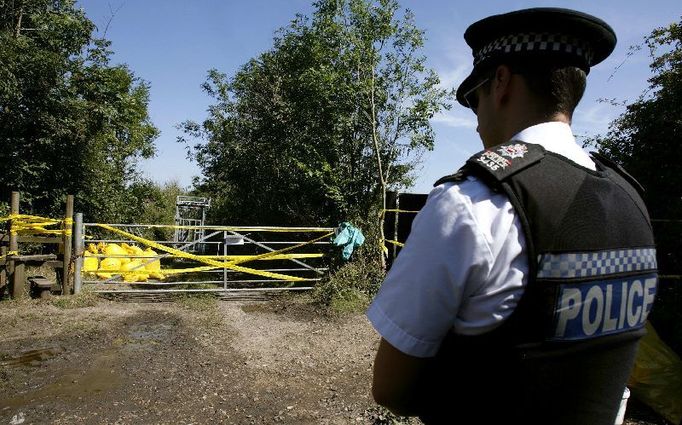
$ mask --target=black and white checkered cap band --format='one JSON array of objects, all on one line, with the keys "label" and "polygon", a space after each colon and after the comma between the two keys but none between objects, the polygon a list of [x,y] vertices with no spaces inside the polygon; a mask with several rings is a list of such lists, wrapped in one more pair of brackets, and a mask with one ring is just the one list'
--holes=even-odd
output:
[{"label": "black and white checkered cap band", "polygon": [[549,33],[534,33],[530,32],[504,36],[493,41],[482,48],[474,54],[474,66],[494,55],[527,52],[557,52],[575,56],[584,59],[588,65],[592,65],[593,53],[586,41],[576,37],[563,34]]},{"label": "black and white checkered cap band", "polygon": [[538,278],[577,278],[596,277],[620,273],[634,272],[650,270],[656,270],[657,266],[656,257],[656,250],[652,248],[644,248],[640,249],[625,249],[578,253],[544,254],[539,256]]}]

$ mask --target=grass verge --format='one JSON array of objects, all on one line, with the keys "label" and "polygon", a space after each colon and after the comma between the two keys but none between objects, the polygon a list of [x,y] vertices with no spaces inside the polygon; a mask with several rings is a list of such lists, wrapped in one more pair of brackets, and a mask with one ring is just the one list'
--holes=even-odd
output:
[{"label": "grass verge", "polygon": [[96,293],[86,289],[82,289],[78,294],[65,296],[54,296],[47,299],[46,302],[58,308],[65,309],[74,309],[95,306],[102,300]]}]

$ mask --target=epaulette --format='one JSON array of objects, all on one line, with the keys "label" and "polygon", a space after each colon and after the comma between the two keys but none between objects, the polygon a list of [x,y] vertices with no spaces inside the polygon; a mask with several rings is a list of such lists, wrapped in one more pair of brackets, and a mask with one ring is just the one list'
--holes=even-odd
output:
[{"label": "epaulette", "polygon": [[545,155],[545,149],[540,145],[515,141],[510,142],[496,146],[478,153],[469,158],[464,166],[459,169],[457,173],[443,177],[436,181],[434,187],[447,182],[461,182],[470,174],[479,174],[483,171],[483,177],[487,179],[491,177],[495,180],[500,181],[534,164],[542,159]]},{"label": "epaulette", "polygon": [[436,181],[433,185],[435,187],[441,184],[448,182],[460,182],[464,180],[466,176],[466,165],[460,169],[456,173],[442,177]]},{"label": "epaulette", "polygon": [[641,194],[645,193],[644,187],[631,175],[621,166],[617,163],[611,159],[600,153],[596,152],[589,152],[593,160],[601,165],[614,170],[619,174],[629,183]]},{"label": "epaulette", "polygon": [[486,176],[491,177],[495,180],[501,181],[514,174],[540,161],[545,155],[545,149],[540,145],[527,143],[516,141],[511,141],[506,143],[487,149],[476,154],[469,158],[465,166],[470,169],[478,171],[484,171]]}]

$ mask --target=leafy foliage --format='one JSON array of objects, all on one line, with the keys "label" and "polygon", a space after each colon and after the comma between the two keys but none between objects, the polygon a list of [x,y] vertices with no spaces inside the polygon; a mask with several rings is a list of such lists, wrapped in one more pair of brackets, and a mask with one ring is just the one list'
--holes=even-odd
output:
[{"label": "leafy foliage", "polygon": [[94,25],[75,4],[74,0],[38,0],[24,1],[0,0],[0,146],[0,198],[9,200],[9,191],[22,191],[22,199],[34,213],[61,215],[65,194],[76,194],[76,209],[85,213],[86,220],[117,221],[128,219],[136,213],[128,199],[130,184],[138,179],[136,159],[151,157],[154,152],[153,141],[159,133],[148,117],[149,86],[135,77],[125,65],[110,65],[109,41],[93,38]]},{"label": "leafy foliage", "polygon": [[[682,275],[682,242],[679,237],[682,226],[682,175],[679,171],[680,143],[682,136],[682,20],[663,28],[656,29],[644,40],[650,51],[652,76],[649,80],[649,89],[638,100],[628,106],[625,112],[611,124],[607,134],[594,139],[589,142],[598,147],[600,151],[618,162],[640,182],[645,189],[644,198],[653,221],[657,245],[659,271],[664,275]],[[668,334],[668,339],[678,352],[682,352],[682,332],[679,323],[682,318],[679,307],[679,300],[682,294],[678,281],[668,282],[664,279],[660,288],[657,305],[652,318],[657,325],[662,323],[661,334]]]},{"label": "leafy foliage", "polygon": [[682,217],[682,187],[677,163],[671,159],[676,158],[680,152],[678,140],[682,135],[682,21],[665,28],[656,29],[646,40],[654,62],[650,65],[653,75],[649,80],[650,85],[648,91],[635,102],[627,106],[627,111],[611,124],[607,135],[592,141],[602,152],[615,159],[637,178],[647,190],[645,194],[652,217],[660,218],[671,218]]},{"label": "leafy foliage", "polygon": [[385,276],[385,268],[381,261],[382,245],[379,240],[379,229],[372,226],[372,219],[367,222],[361,222],[355,223],[360,227],[367,230],[365,244],[354,251],[350,261],[342,261],[340,255],[337,257],[339,262],[331,264],[332,274],[327,278],[317,283],[312,294],[313,301],[336,312],[357,312],[365,309],[378,291]]},{"label": "leafy foliage", "polygon": [[[128,198],[131,205],[136,206],[135,211],[135,222],[142,224],[173,224],[175,220],[176,199],[178,195],[183,195],[187,193],[180,185],[177,181],[171,181],[160,185],[150,180],[143,179],[134,183],[130,186]],[[173,229],[153,228],[142,236],[155,240],[173,240]]]},{"label": "leafy foliage", "polygon": [[[653,75],[649,80],[650,85],[648,91],[633,103],[627,106],[626,112],[612,123],[606,136],[595,138],[591,143],[597,146],[601,152],[616,160],[636,178],[646,190],[644,197],[653,219],[682,219],[682,182],[678,164],[676,160],[680,155],[679,141],[682,136],[682,22],[672,24],[668,27],[656,29],[646,40],[652,56],[651,68]],[[678,249],[662,251],[660,257],[662,268],[682,271],[682,264]],[[658,235],[659,250],[670,242],[662,238],[679,232],[669,231]]]},{"label": "leafy foliage", "polygon": [[[423,32],[415,27],[411,12],[400,14],[396,0],[318,0],[311,18],[298,16],[277,34],[272,49],[249,61],[232,78],[212,69],[203,88],[216,102],[209,109],[209,116],[203,123],[187,122],[182,124],[187,136],[203,138],[204,142],[190,148],[202,169],[203,177],[197,184],[197,190],[212,196],[214,220],[238,224],[327,225],[359,217],[377,217],[381,206],[382,182],[395,188],[408,185],[415,160],[420,152],[433,147],[433,132],[428,120],[440,109],[448,106],[448,93],[438,87],[438,76],[424,66],[425,58],[418,53],[423,44]],[[377,158],[382,166],[380,173],[377,169]]]}]

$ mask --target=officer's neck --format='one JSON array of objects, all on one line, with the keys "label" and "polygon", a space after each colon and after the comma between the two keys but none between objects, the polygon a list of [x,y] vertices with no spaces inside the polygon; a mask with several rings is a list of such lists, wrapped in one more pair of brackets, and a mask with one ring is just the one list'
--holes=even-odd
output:
[{"label": "officer's neck", "polygon": [[514,136],[526,128],[539,124],[547,122],[561,122],[571,125],[571,117],[565,113],[561,112],[548,114],[541,109],[532,107],[534,103],[530,98],[517,97],[515,101],[510,102],[499,110],[499,119],[494,120],[498,125],[497,137],[489,143],[484,143],[486,148],[489,148],[507,142]]}]

